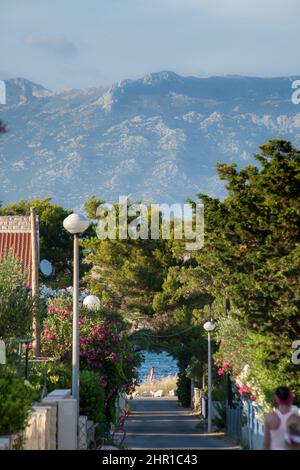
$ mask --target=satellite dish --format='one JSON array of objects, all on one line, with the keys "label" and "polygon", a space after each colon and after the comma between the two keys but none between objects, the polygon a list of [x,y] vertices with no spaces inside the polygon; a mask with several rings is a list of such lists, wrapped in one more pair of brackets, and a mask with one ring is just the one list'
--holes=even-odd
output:
[{"label": "satellite dish", "polygon": [[53,268],[52,263],[45,259],[42,259],[40,263],[40,270],[45,277],[50,277],[53,272]]}]

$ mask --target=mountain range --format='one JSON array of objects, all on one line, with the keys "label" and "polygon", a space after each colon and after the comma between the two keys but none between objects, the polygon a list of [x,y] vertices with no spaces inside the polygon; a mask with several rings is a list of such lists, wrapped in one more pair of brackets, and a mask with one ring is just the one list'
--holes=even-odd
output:
[{"label": "mountain range", "polygon": [[173,72],[152,73],[138,80],[124,80],[109,87],[102,86],[85,89],[72,89],[54,92],[23,78],[5,80],[6,90],[6,104],[0,104],[0,119],[7,124],[8,132],[0,136],[0,200],[4,203],[21,199],[49,197],[66,208],[79,208],[91,194],[113,203],[119,196],[130,195],[131,199],[146,202],[182,202],[187,198],[193,198],[200,192],[220,197],[225,195],[224,183],[218,180],[215,168],[216,162],[234,162],[240,167],[253,163],[253,153],[258,152],[258,146],[271,138],[287,138],[300,148],[300,107],[291,102],[292,83],[297,77],[262,78],[235,76],[201,78],[180,76]]}]

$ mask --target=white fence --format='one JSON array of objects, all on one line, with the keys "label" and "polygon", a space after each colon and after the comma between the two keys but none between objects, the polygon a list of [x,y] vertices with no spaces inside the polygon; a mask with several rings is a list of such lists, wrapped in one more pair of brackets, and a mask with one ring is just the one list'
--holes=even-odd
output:
[{"label": "white fence", "polygon": [[258,450],[262,449],[263,443],[263,436],[264,432],[263,427],[263,423],[258,415],[259,411],[259,407],[253,403],[249,402],[243,402],[243,413],[245,417],[246,423],[242,428],[242,442],[245,442],[247,447],[251,450]]},{"label": "white fence", "polygon": [[[226,406],[226,432],[229,437],[238,442],[241,446],[251,450],[257,450],[262,449],[263,441],[263,424],[259,416],[259,408],[256,404],[244,401],[240,407],[230,407],[228,402],[214,402],[212,404],[212,420],[219,415],[218,410],[218,406]],[[201,413],[204,418],[207,418],[207,399],[202,397],[201,404]]]},{"label": "white fence", "polygon": [[243,401],[241,406],[237,407],[230,407],[226,402],[226,429],[228,436],[236,440],[245,448],[252,450],[258,450],[262,449],[263,441],[263,424],[259,416],[259,407],[251,402]]}]

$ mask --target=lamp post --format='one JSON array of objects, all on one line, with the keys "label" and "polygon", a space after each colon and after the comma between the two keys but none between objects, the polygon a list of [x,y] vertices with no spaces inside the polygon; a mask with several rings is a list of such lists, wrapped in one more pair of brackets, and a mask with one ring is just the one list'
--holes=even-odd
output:
[{"label": "lamp post", "polygon": [[82,214],[73,213],[63,220],[63,225],[66,230],[74,236],[74,244],[73,251],[74,249],[73,262],[73,318],[72,341],[72,398],[77,399],[77,437],[78,435],[78,427],[79,405],[79,239],[78,235],[83,232],[89,227],[90,223]]},{"label": "lamp post", "polygon": [[212,430],[212,374],[211,353],[211,340],[210,333],[214,330],[216,325],[213,321],[209,321],[204,324],[204,329],[207,331],[208,335],[208,432],[210,433]]}]

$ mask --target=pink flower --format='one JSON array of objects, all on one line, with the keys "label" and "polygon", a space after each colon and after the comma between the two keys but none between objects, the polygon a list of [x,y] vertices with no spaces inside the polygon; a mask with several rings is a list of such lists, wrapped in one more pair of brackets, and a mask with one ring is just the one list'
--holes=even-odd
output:
[{"label": "pink flower", "polygon": [[222,337],[220,341],[220,344],[224,344],[225,343],[225,339]]},{"label": "pink flower", "polygon": [[257,400],[256,399],[256,398],[252,393],[250,396],[250,400],[253,401]]},{"label": "pink flower", "polygon": [[219,376],[223,375],[225,371],[221,368],[219,368],[217,373],[218,373]]},{"label": "pink flower", "polygon": [[239,390],[240,395],[246,394],[250,394],[250,392],[249,388],[245,385],[244,385],[240,387]]},{"label": "pink flower", "polygon": [[222,367],[225,369],[229,369],[231,368],[231,364],[230,363],[223,360],[222,363]]}]

